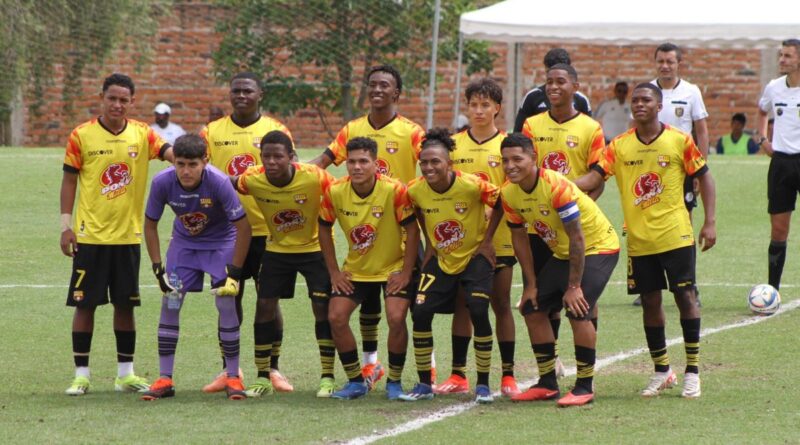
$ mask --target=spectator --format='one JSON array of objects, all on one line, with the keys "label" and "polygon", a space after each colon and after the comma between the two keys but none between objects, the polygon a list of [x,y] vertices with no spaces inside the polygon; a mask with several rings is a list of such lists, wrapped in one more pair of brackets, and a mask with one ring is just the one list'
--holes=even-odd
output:
[{"label": "spectator", "polygon": [[627,131],[629,122],[632,118],[630,104],[627,100],[628,90],[627,82],[620,81],[615,84],[614,91],[614,98],[605,101],[600,104],[595,114],[595,118],[601,123],[605,137],[607,143],[615,137]]},{"label": "spectator", "polygon": [[165,103],[159,103],[154,109],[155,122],[149,126],[164,139],[168,144],[174,144],[177,138],[185,134],[183,128],[176,124],[170,122],[171,109],[170,106]]},{"label": "spectator", "polygon": [[748,154],[757,154],[759,147],[748,134],[744,133],[744,129],[746,124],[746,116],[742,113],[736,113],[732,116],[731,123],[731,133],[720,137],[716,145],[716,150],[717,154],[741,155]]}]

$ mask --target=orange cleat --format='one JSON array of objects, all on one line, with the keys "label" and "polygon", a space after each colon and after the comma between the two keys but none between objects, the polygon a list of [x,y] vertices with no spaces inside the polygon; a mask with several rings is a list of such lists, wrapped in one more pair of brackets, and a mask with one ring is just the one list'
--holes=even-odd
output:
[{"label": "orange cleat", "polygon": [[244,387],[241,377],[226,377],[226,385],[225,389],[227,394],[227,398],[231,400],[242,400],[247,398]]},{"label": "orange cleat", "polygon": [[369,390],[372,390],[380,379],[385,375],[384,369],[380,362],[366,364],[362,369],[362,375]]},{"label": "orange cleat", "polygon": [[557,404],[559,407],[580,406],[588,404],[593,402],[594,398],[594,394],[592,393],[577,395],[576,396],[571,390],[568,394],[558,400]]},{"label": "orange cleat", "polygon": [[513,402],[534,401],[539,401],[552,400],[556,398],[560,395],[560,391],[557,389],[551,389],[543,387],[538,387],[534,386],[523,392],[510,398]]},{"label": "orange cleat", "polygon": [[173,397],[175,394],[175,388],[172,379],[168,377],[161,377],[154,382],[150,387],[148,391],[144,392],[141,397],[142,400],[149,401],[156,400],[162,398]]},{"label": "orange cleat", "polygon": [[[224,391],[226,389],[227,375],[226,371],[223,370],[219,375],[217,375],[213,381],[203,387],[202,391],[206,393],[212,393]],[[241,369],[239,369],[239,377],[243,379],[243,373]]]},{"label": "orange cleat", "polygon": [[270,369],[270,380],[273,387],[275,391],[280,392],[293,392],[294,389],[285,376],[280,373],[277,369]]},{"label": "orange cleat", "polygon": [[511,397],[521,394],[514,376],[504,376],[501,380],[501,392],[504,396]]},{"label": "orange cleat", "polygon": [[440,385],[434,385],[433,390],[434,394],[460,394],[469,393],[470,391],[469,383],[467,379],[458,375],[453,374]]}]

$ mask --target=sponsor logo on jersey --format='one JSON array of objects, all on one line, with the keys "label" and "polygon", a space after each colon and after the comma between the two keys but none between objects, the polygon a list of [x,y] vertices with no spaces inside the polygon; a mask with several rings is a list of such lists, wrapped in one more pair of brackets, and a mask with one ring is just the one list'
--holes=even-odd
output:
[{"label": "sponsor logo on jersey", "polygon": [[557,236],[556,231],[551,228],[548,224],[540,220],[535,220],[533,224],[534,229],[543,241],[549,245],[551,249],[557,247]]},{"label": "sponsor logo on jersey", "polygon": [[273,223],[277,232],[286,233],[297,230],[302,229],[306,220],[303,216],[301,211],[294,209],[285,209],[277,212],[272,216]]},{"label": "sponsor logo on jersey", "polygon": [[466,202],[456,202],[454,208],[457,213],[461,214],[465,213],[468,209],[468,206]]},{"label": "sponsor logo on jersey", "polygon": [[484,172],[479,171],[474,173],[473,174],[483,180],[483,181],[490,182],[490,178],[488,174]]},{"label": "sponsor logo on jersey", "polygon": [[106,196],[109,200],[117,197],[125,193],[128,185],[132,182],[132,178],[130,174],[130,167],[125,163],[113,163],[108,166],[101,175],[100,180],[102,185],[101,194]]},{"label": "sponsor logo on jersey", "polygon": [[547,206],[543,204],[540,204],[539,207],[539,213],[543,215],[544,216],[548,216],[550,212],[550,208]]},{"label": "sponsor logo on jersey", "polygon": [[395,154],[399,149],[399,144],[395,141],[387,141],[385,145],[386,151],[390,154]]},{"label": "sponsor logo on jersey", "polygon": [[675,106],[674,111],[675,116],[680,118],[681,117],[684,115],[684,108],[682,107],[676,107]]},{"label": "sponsor logo on jersey", "polygon": [[501,157],[494,155],[489,155],[488,158],[488,164],[491,168],[495,168],[499,166],[501,163]]},{"label": "sponsor logo on jersey", "polygon": [[201,212],[193,212],[191,213],[187,213],[179,216],[179,218],[184,227],[189,233],[190,235],[194,236],[202,232],[206,226],[208,222],[208,216]]},{"label": "sponsor logo on jersey", "polygon": [[363,224],[355,227],[350,231],[349,236],[352,245],[351,249],[362,255],[366,254],[373,246],[377,236],[375,227],[370,224]]},{"label": "sponsor logo on jersey", "polygon": [[373,206],[371,210],[372,215],[376,218],[381,218],[384,212],[382,206]]},{"label": "sponsor logo on jersey", "polygon": [[663,192],[664,188],[661,178],[656,172],[649,172],[640,176],[633,185],[634,201],[634,205],[641,205],[643,210],[644,209],[660,201],[659,195]]},{"label": "sponsor logo on jersey", "polygon": [[564,175],[568,175],[571,170],[569,166],[568,158],[565,153],[558,151],[556,152],[551,152],[544,156],[542,163],[542,168],[551,170],[556,171]]},{"label": "sponsor logo on jersey", "polygon": [[306,194],[295,194],[293,197],[294,201],[298,204],[303,204],[308,200]]},{"label": "sponsor logo on jersey", "polygon": [[135,159],[137,158],[138,154],[138,147],[135,145],[130,145],[132,146],[128,146],[128,154],[130,158]]},{"label": "sponsor logo on jersey", "polygon": [[571,135],[567,135],[566,138],[566,144],[568,148],[574,148],[578,146],[579,144],[579,140],[578,136]]},{"label": "sponsor logo on jersey", "polygon": [[657,162],[660,167],[665,168],[669,165],[670,161],[670,160],[669,156],[665,155],[658,155]]},{"label": "sponsor logo on jersey", "polygon": [[434,227],[433,232],[437,250],[438,250],[446,254],[458,249],[463,243],[463,239],[465,235],[465,231],[459,221],[455,220],[447,220],[439,223]]},{"label": "sponsor logo on jersey", "polygon": [[243,174],[248,168],[256,165],[256,159],[254,155],[250,153],[243,153],[232,156],[228,163],[226,169],[227,174],[230,176],[235,176]]},{"label": "sponsor logo on jersey", "polygon": [[389,164],[388,162],[384,160],[379,158],[377,161],[377,170],[380,174],[389,176],[390,174],[390,169]]}]

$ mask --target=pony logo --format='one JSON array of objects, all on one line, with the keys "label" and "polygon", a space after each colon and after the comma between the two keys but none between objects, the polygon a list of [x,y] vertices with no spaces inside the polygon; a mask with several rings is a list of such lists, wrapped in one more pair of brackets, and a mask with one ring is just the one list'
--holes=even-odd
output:
[{"label": "pony logo", "polygon": [[302,229],[306,220],[300,211],[295,209],[286,209],[276,212],[272,217],[272,221],[277,232],[286,233],[297,230]]},{"label": "pony logo", "polygon": [[128,185],[133,181],[130,172],[130,167],[125,163],[112,163],[101,173],[100,181],[102,185],[101,191],[101,195],[105,195],[109,200],[117,197],[125,193]]},{"label": "pony logo", "polygon": [[208,216],[201,212],[194,212],[185,214],[179,216],[179,218],[184,227],[189,233],[192,237],[193,236],[197,235],[203,231],[206,226],[208,222]]},{"label": "pony logo", "polygon": [[384,160],[379,158],[377,161],[377,171],[382,175],[390,176],[390,167],[387,161]]},{"label": "pony logo", "polygon": [[649,172],[640,176],[633,185],[634,201],[634,205],[642,205],[642,208],[646,208],[660,201],[658,195],[662,193],[664,189],[660,176],[654,172]]},{"label": "pony logo", "polygon": [[488,182],[490,182],[490,178],[488,174],[484,172],[479,172],[481,171],[473,173],[473,174],[478,177],[482,180]]},{"label": "pony logo", "polygon": [[381,218],[384,212],[383,207],[381,206],[373,206],[371,210],[371,214],[376,218]]},{"label": "pony logo", "polygon": [[501,157],[494,155],[489,155],[487,160],[488,164],[491,168],[495,168],[499,166],[501,163]]},{"label": "pony logo", "polygon": [[579,140],[578,136],[571,135],[567,135],[566,138],[566,143],[567,147],[572,149],[573,148],[577,147],[579,144]]},{"label": "pony logo", "polygon": [[362,255],[366,254],[372,247],[377,237],[377,235],[375,227],[369,224],[363,224],[353,228],[349,233],[349,237],[352,244],[351,249]]},{"label": "pony logo", "polygon": [[389,154],[395,154],[399,149],[399,144],[395,141],[387,141],[385,146],[386,150]]},{"label": "pony logo", "polygon": [[436,224],[433,230],[433,233],[436,244],[436,249],[446,254],[455,250],[463,244],[463,239],[465,235],[465,231],[459,221],[453,220],[447,220]]},{"label": "pony logo", "polygon": [[247,153],[241,153],[233,156],[229,161],[226,168],[226,171],[229,176],[235,176],[243,174],[248,168],[256,165],[256,160],[253,154]]},{"label": "pony logo", "polygon": [[571,170],[567,156],[563,152],[557,151],[559,152],[551,152],[545,155],[542,161],[542,168],[551,170],[556,171],[564,175],[568,175]]},{"label": "pony logo", "polygon": [[468,206],[466,202],[456,202],[454,208],[456,212],[460,214],[464,214],[468,209]]},{"label": "pony logo", "polygon": [[537,220],[533,223],[534,229],[543,241],[549,245],[551,249],[557,247],[557,235],[555,231],[546,223],[540,220]]}]

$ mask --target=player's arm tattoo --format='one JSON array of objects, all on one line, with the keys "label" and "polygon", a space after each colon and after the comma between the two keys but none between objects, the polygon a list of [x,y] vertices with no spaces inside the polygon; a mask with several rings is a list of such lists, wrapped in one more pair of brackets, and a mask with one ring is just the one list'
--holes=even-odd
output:
[{"label": "player's arm tattoo", "polygon": [[585,242],[579,217],[568,222],[564,223],[564,228],[569,238],[569,285],[580,285],[582,280],[585,258]]}]

